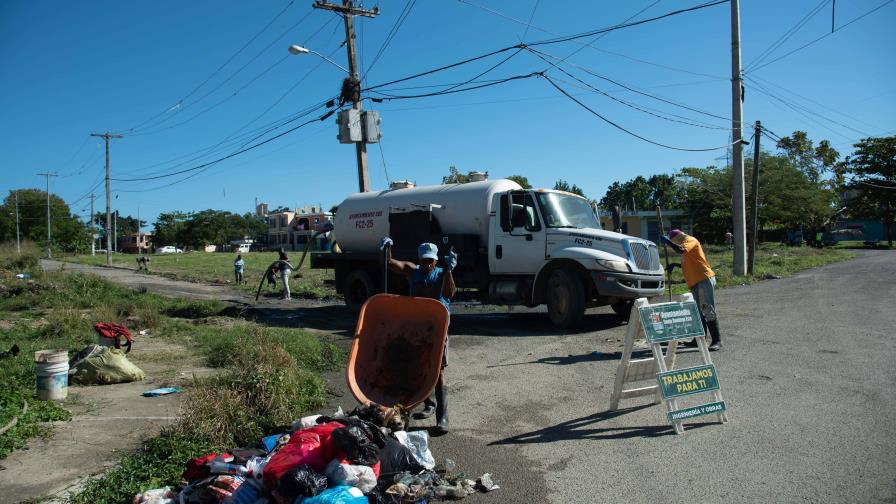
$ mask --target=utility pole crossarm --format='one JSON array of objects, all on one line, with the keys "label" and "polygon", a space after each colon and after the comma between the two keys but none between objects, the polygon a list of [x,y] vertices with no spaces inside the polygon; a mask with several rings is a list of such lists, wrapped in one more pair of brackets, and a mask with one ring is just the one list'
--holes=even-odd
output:
[{"label": "utility pole crossarm", "polygon": [[313,5],[314,8],[328,10],[342,14],[348,14],[372,18],[378,15],[379,11],[378,7],[374,7],[373,9],[366,9],[355,7],[350,3],[339,5],[341,4],[334,4],[318,0]]}]

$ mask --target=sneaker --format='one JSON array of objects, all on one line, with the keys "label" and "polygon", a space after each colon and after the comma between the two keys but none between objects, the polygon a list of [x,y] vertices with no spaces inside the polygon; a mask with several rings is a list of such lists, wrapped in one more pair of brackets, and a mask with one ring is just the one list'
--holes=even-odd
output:
[{"label": "sneaker", "polygon": [[709,347],[709,351],[717,351],[722,349],[722,345],[720,341],[717,341],[712,343]]}]

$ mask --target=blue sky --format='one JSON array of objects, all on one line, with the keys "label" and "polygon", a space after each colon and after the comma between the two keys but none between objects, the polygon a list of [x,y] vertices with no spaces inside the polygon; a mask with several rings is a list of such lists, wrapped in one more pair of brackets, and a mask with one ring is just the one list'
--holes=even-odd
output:
[{"label": "blue sky", "polygon": [[[104,208],[104,154],[102,140],[88,136],[90,132],[122,131],[126,138],[111,141],[113,179],[155,176],[194,167],[238,150],[253,132],[337,95],[344,72],[313,55],[289,56],[287,46],[301,43],[347,67],[341,20],[331,13],[310,8],[311,1],[197,2],[32,1],[0,2],[0,171],[0,191],[45,185],[38,172],[58,171],[50,187],[81,213],[94,186],[99,210]],[[422,185],[439,183],[449,166],[489,172],[492,178],[522,173],[536,186],[550,187],[559,178],[581,186],[591,198],[600,198],[613,181],[725,162],[725,150],[686,152],[651,145],[605,123],[536,76],[464,93],[363,104],[382,113],[383,142],[368,148],[372,188],[386,188],[388,179],[411,179]],[[743,62],[747,72],[744,120],[748,130],[756,119],[780,136],[804,129],[813,140],[828,139],[844,154],[861,137],[894,134],[896,110],[892,56],[896,4],[883,0],[836,1],[837,27],[885,3],[884,7],[794,54],[757,68],[831,31],[831,2],[747,0],[741,5]],[[559,66],[583,82],[579,82],[524,50],[479,79],[498,79],[541,71],[596,112],[639,135],[664,144],[687,148],[717,147],[729,143],[730,114],[730,9],[728,3],[609,33],[600,38],[538,46],[548,57],[569,58]],[[380,0],[378,18],[357,20],[358,44],[367,86],[374,86],[521,42],[534,42],[615,25],[645,8],[636,21],[697,4],[699,0],[569,2],[541,0],[417,0],[376,64],[366,72],[408,2]],[[159,212],[213,208],[243,213],[252,209],[255,197],[274,206],[333,205],[357,189],[354,148],[337,142],[333,117],[207,168],[155,180],[112,183],[114,209],[152,221]],[[389,86],[390,94],[420,94],[472,79],[512,53],[507,52],[457,68]],[[817,13],[759,65],[753,60],[819,5]],[[687,109],[631,92],[592,73],[691,108]],[[306,117],[258,138],[263,140],[326,112],[321,107]],[[593,88],[666,118],[650,115],[595,92]]]}]

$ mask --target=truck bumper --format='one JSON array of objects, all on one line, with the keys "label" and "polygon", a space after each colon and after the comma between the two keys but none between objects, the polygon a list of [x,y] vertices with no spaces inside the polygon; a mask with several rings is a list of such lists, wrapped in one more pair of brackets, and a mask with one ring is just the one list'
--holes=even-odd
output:
[{"label": "truck bumper", "polygon": [[661,295],[665,286],[665,276],[657,275],[631,274],[617,272],[591,271],[591,277],[599,294],[604,297],[617,297],[629,299],[636,299],[642,297],[650,297]]}]

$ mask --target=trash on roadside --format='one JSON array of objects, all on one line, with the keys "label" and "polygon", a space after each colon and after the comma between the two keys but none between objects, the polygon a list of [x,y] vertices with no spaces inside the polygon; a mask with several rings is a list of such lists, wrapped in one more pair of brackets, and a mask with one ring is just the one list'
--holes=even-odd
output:
[{"label": "trash on roadside", "polygon": [[178,387],[164,387],[143,392],[141,396],[148,397],[154,397],[172,394],[180,392],[182,390]]},{"label": "trash on roadside", "polygon": [[37,399],[45,401],[49,400],[60,401],[67,397],[69,372],[68,357],[67,350],[41,350],[34,353],[34,369],[36,381]]},{"label": "trash on roadside", "polygon": [[86,385],[100,385],[124,383],[143,380],[146,376],[141,369],[129,361],[122,350],[108,347],[99,347],[94,353],[79,363],[72,378],[78,383]]},{"label": "trash on roadside", "polygon": [[243,504],[268,503],[334,504],[405,504],[430,502],[434,499],[460,499],[477,492],[489,492],[499,489],[488,472],[473,481],[455,470],[456,463],[449,459],[436,466],[426,431],[394,431],[350,414],[346,416],[339,410],[331,416],[309,416],[295,422],[296,431],[266,436],[254,447],[233,450],[229,453],[213,453],[189,460],[182,477],[188,482],[180,491],[175,502],[186,504],[227,503]]},{"label": "trash on roadside", "polygon": [[[111,323],[101,323],[94,324],[94,328],[98,335],[98,339],[97,343],[102,346],[114,346],[114,348],[119,349],[124,345],[127,348],[125,353],[130,352],[132,345],[132,336],[127,328],[121,324]],[[124,344],[120,339],[125,339]]]},{"label": "trash on roadside", "polygon": [[23,279],[25,280],[30,279],[32,278],[30,274],[28,273],[20,273],[15,275],[15,277],[18,279]]},{"label": "trash on roadside", "polygon": [[20,348],[17,344],[13,344],[13,346],[7,351],[0,352],[0,359],[11,357],[16,357],[20,352]]},{"label": "trash on roadside", "polygon": [[133,504],[177,504],[177,494],[171,490],[171,487],[165,487],[146,491],[140,494],[134,496]]}]

